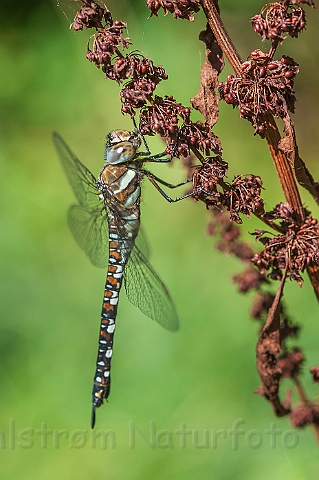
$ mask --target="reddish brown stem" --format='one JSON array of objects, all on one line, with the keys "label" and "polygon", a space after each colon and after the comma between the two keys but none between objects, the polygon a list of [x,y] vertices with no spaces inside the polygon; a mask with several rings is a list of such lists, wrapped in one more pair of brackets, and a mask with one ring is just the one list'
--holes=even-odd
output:
[{"label": "reddish brown stem", "polygon": [[240,65],[242,64],[242,60],[233,43],[220,17],[216,5],[218,3],[211,0],[201,0],[202,6],[206,16],[209,24],[214,34],[219,45],[222,49],[224,54],[228,60],[233,69],[235,73],[239,75],[241,74]]},{"label": "reddish brown stem", "polygon": [[274,163],[286,200],[293,208],[298,217],[300,222],[304,221],[305,217],[300,195],[291,165],[283,152],[279,150],[278,145],[281,138],[274,117],[270,114],[266,114],[265,119],[267,124],[266,133],[266,138]]}]

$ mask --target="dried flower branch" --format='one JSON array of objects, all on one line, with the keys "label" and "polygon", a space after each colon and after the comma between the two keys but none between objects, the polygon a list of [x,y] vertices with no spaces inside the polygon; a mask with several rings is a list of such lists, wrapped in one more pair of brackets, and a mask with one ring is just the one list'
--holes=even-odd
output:
[{"label": "dried flower branch", "polygon": [[[252,51],[246,61],[242,61],[220,17],[217,0],[146,0],[151,16],[158,16],[160,9],[178,19],[194,20],[194,15],[202,7],[208,21],[207,29],[199,34],[206,47],[206,59],[201,71],[201,88],[191,101],[192,107],[200,111],[205,121],[191,121],[192,108],[179,103],[170,94],[160,98],[155,92],[157,85],[168,78],[163,66],[157,66],[140,52],[123,53],[131,44],[130,39],[122,36],[126,26],[125,22],[114,21],[107,7],[88,0],[82,0],[82,5],[71,26],[76,31],[85,27],[97,30],[89,39],[87,58],[104,72],[106,78],[114,80],[121,86],[122,113],[134,117],[139,109],[139,128],[142,135],[159,135],[166,141],[166,152],[180,158],[187,171],[187,176],[192,178],[192,198],[203,202],[212,215],[207,232],[219,236],[216,246],[219,250],[235,256],[244,263],[244,271],[232,277],[240,292],[256,291],[256,295],[250,315],[262,324],[256,350],[257,368],[263,385],[255,391],[269,400],[277,416],[289,415],[293,425],[299,428],[311,423],[319,441],[319,406],[307,399],[299,379],[304,358],[303,352],[296,347],[290,349],[286,343],[298,333],[299,329],[286,314],[282,301],[286,278],[293,280],[302,285],[302,273],[307,270],[319,301],[319,223],[303,208],[297,182],[308,190],[319,204],[319,188],[299,155],[294,126],[290,116],[295,110],[294,78],[299,71],[299,65],[289,55],[282,55],[281,60],[273,60],[278,46],[289,36],[296,39],[306,26],[306,16],[302,4],[314,7],[313,0],[283,0],[266,4],[251,20],[252,27],[264,41],[270,41],[269,51],[265,53],[258,49]],[[263,185],[260,176],[249,174],[238,174],[231,183],[227,181],[228,164],[222,157],[221,141],[212,130],[218,119],[218,103],[217,86],[221,100],[239,110],[240,117],[249,121],[258,135],[267,141],[286,200],[269,212],[265,212],[264,201],[261,195]],[[242,214],[249,218],[253,213],[272,231],[260,229],[253,234],[265,247],[257,254],[248,243],[241,241],[238,224],[242,223]],[[279,386],[283,378],[291,378],[300,397],[300,405],[292,406],[291,392],[287,391],[286,400],[279,399]],[[223,82],[218,82],[218,77],[224,65],[223,53],[235,71]],[[271,280],[281,281],[276,294],[263,290],[269,287]],[[285,137],[281,137],[274,118],[283,120]],[[319,367],[312,367],[311,371],[314,381],[319,383]]]},{"label": "dried flower branch", "polygon": [[[296,9],[292,4],[306,3],[313,7],[314,2],[277,2],[266,5],[259,16],[254,17],[252,24],[264,39],[270,38],[272,43],[268,54],[254,50],[246,62],[242,62],[220,19],[215,1],[203,0],[202,4],[210,24],[223,51],[229,60],[235,71],[235,75],[229,76],[226,82],[219,84],[220,97],[228,103],[239,108],[241,117],[249,120],[254,125],[255,133],[266,137],[288,203],[278,206],[275,212],[258,216],[274,227],[281,234],[268,238],[264,237],[265,231],[258,232],[257,236],[265,243],[265,250],[252,258],[259,267],[261,276],[265,275],[267,269],[271,269],[271,277],[282,280],[275,298],[268,294],[260,294],[251,313],[259,319],[264,306],[269,313],[267,321],[261,332],[257,349],[257,366],[263,384],[258,391],[271,402],[277,415],[287,414],[290,410],[290,399],[280,402],[278,395],[280,379],[287,375],[288,367],[284,368],[286,355],[290,360],[297,357],[287,353],[280,357],[284,334],[289,336],[293,331],[286,322],[284,332],[280,326],[281,297],[287,275],[301,284],[301,272],[307,268],[318,299],[318,239],[317,222],[303,208],[294,176],[304,186],[318,199],[317,185],[303,162],[299,157],[294,128],[288,112],[294,112],[295,100],[292,80],[298,71],[298,66],[291,58],[283,56],[280,64],[292,67],[290,72],[273,59],[278,43],[283,41],[286,35],[296,38],[305,25],[305,15],[299,5]],[[316,409],[306,398],[298,378],[299,370],[295,368],[293,378],[301,400],[301,407],[293,408],[290,417],[293,424],[297,426],[312,423],[317,440],[319,440]],[[249,283],[249,270],[246,275],[235,276],[234,280],[239,282],[242,291],[247,291],[249,285],[254,286],[254,282]],[[272,116],[284,119],[286,137],[282,140]],[[309,411],[313,412],[306,422],[300,411]],[[286,218],[280,225],[275,225],[278,218]],[[280,19],[275,26],[274,16]],[[300,422],[296,421],[296,417],[301,418]],[[256,289],[260,287],[257,280]],[[243,281],[247,277],[248,282]]]}]

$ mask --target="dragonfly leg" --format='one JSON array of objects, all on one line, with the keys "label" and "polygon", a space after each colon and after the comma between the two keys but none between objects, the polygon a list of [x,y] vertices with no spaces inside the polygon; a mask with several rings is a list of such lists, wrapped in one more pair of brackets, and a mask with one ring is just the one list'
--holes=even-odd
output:
[{"label": "dragonfly leg", "polygon": [[136,122],[135,117],[133,117],[134,131],[135,133],[141,137],[145,148],[146,148],[146,152],[140,152],[139,151],[138,156],[147,156],[151,155],[151,153],[145,138],[138,127]]},{"label": "dragonfly leg", "polygon": [[[139,135],[142,139],[144,146],[147,150],[144,152],[140,152],[139,151],[138,156],[146,157],[150,157],[146,160],[149,162],[167,163],[171,162],[174,157],[177,147],[178,142],[176,141],[173,148],[171,155],[169,157],[163,158],[163,157],[167,156],[167,152],[165,151],[155,155],[152,155],[146,140],[144,136],[141,132],[137,125],[134,117],[133,116],[134,129],[135,133]],[[178,139],[178,134],[177,137]]]},{"label": "dragonfly leg", "polygon": [[158,182],[167,187],[173,189],[186,184],[192,181],[192,179],[188,179],[178,184],[174,185],[164,181],[149,172],[145,171],[146,176],[147,176],[150,181],[158,191],[168,202],[173,203],[182,200],[191,196],[192,196],[193,192],[193,191],[190,192],[182,196],[175,199],[173,199],[164,192],[164,191],[157,182]]},{"label": "dragonfly leg", "polygon": [[167,155],[166,151],[156,155],[151,156],[147,158],[147,162],[152,163],[170,163],[174,157],[174,156],[172,153],[169,157],[163,158],[163,157]]},{"label": "dragonfly leg", "polygon": [[[172,153],[167,158],[167,152],[165,151],[155,155],[151,155],[151,153],[147,145],[145,140],[144,146],[145,144],[147,147],[148,151],[144,152],[139,152],[138,155],[139,156],[149,157],[143,161],[151,163],[169,163],[174,159],[176,149],[174,145],[174,147]],[[144,139],[143,135],[142,138]],[[162,158],[165,157],[166,155],[166,158]],[[177,142],[176,145],[177,147]]]},{"label": "dragonfly leg", "polygon": [[163,158],[164,157],[167,155],[166,151],[163,152],[159,154],[150,156],[147,160],[147,162],[151,162],[156,163],[154,162],[161,163],[168,163],[172,161],[175,155],[175,153],[177,149],[178,144],[178,140],[176,140],[172,152],[169,157]]}]

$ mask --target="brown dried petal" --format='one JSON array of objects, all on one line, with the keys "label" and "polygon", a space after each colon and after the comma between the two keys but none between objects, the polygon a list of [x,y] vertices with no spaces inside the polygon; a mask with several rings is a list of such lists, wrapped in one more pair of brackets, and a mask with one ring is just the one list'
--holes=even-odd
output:
[{"label": "brown dried petal", "polygon": [[206,55],[206,58],[201,70],[200,79],[201,86],[199,91],[191,101],[192,105],[195,109],[199,110],[205,119],[207,124],[211,127],[215,125],[218,119],[218,110],[219,98],[216,93],[216,89],[218,85],[218,76],[224,66],[223,56],[222,51],[209,25],[208,24],[206,30],[200,33],[199,39],[205,43],[206,47],[205,51]]},{"label": "brown dried petal", "polygon": [[257,369],[263,385],[255,392],[265,397],[272,405],[277,416],[283,416],[288,414],[290,410],[280,402],[279,395],[279,383],[281,376],[281,371],[277,364],[277,360],[279,356],[281,348],[280,341],[280,313],[281,309],[280,302],[283,292],[284,285],[286,277],[284,275],[271,308],[270,308],[265,325],[261,331],[257,346]]}]

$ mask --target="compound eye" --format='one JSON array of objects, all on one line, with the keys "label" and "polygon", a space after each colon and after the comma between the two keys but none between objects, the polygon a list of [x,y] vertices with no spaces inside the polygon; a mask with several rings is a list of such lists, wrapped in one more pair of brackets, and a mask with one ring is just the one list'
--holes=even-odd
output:
[{"label": "compound eye", "polygon": [[108,139],[111,144],[113,142],[116,137],[117,136],[113,133],[115,132],[110,132],[107,136]]},{"label": "compound eye", "polygon": [[119,159],[120,158],[122,154],[125,155],[125,148],[124,148],[120,146],[121,147],[117,147],[115,150],[118,155]]},{"label": "compound eye", "polygon": [[135,153],[135,149],[129,144],[123,144],[121,145],[117,145],[109,146],[106,150],[104,156],[104,157],[107,162],[107,163],[114,164],[124,163],[128,161],[133,157]]}]

